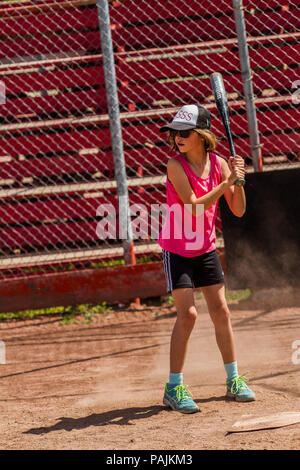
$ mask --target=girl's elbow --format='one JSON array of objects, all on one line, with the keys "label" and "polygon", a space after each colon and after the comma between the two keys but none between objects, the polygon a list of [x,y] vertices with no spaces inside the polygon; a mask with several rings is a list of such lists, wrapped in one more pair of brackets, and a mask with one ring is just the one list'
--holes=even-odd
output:
[{"label": "girl's elbow", "polygon": [[246,211],[245,207],[244,209],[243,209],[232,211],[235,216],[240,218],[243,217]]}]

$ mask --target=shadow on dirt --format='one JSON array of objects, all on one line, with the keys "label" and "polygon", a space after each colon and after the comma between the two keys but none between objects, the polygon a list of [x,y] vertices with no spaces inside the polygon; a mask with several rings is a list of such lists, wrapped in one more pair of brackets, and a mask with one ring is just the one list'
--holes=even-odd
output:
[{"label": "shadow on dirt", "polygon": [[59,421],[55,425],[47,427],[34,428],[24,432],[23,434],[30,434],[41,435],[56,431],[64,430],[69,431],[83,429],[93,426],[102,426],[115,424],[116,425],[134,425],[131,421],[149,418],[158,414],[162,411],[166,410],[166,406],[149,406],[145,407],[132,407],[119,410],[115,410],[97,414],[92,414],[88,416],[79,418],[69,418],[65,417],[59,418]]},{"label": "shadow on dirt", "polygon": [[233,312],[236,311],[240,312],[244,311],[253,312],[252,314],[234,323],[234,327],[240,327],[253,328],[253,324],[264,324],[268,327],[276,328],[277,327],[294,328],[299,325],[299,318],[291,312],[290,314],[286,311],[283,315],[270,318],[269,314],[275,315],[274,314],[277,310],[298,308],[300,304],[300,291],[292,287],[288,287],[286,288],[258,289],[252,292],[252,294],[249,298],[242,300],[235,304],[231,303],[228,308]]},{"label": "shadow on dirt", "polygon": [[215,396],[207,398],[199,399],[195,399],[195,401],[197,404],[201,404],[211,402],[223,402],[228,401],[228,398],[224,395],[220,396]]},{"label": "shadow on dirt", "polygon": [[284,288],[274,288],[264,289],[264,288],[253,290],[251,296],[248,298],[240,301],[236,304],[231,304],[229,309],[236,310],[260,310],[271,311],[277,309],[284,308],[288,308],[299,307],[300,303],[300,290],[293,287],[286,287]]},{"label": "shadow on dirt", "polygon": [[[133,421],[143,419],[147,419],[159,414],[163,411],[173,412],[169,407],[157,405],[156,406],[136,407],[132,407],[118,410],[114,410],[102,413],[95,414],[95,413],[85,417],[75,418],[61,417],[57,423],[51,426],[47,427],[32,428],[27,431],[23,432],[23,434],[29,434],[40,435],[47,434],[51,432],[64,430],[67,431],[85,429],[91,426],[122,425],[133,425]],[[208,398],[194,400],[200,404],[213,401],[226,401],[226,396],[217,396]]]},{"label": "shadow on dirt", "polygon": [[139,351],[157,348],[164,345],[169,343],[160,343],[152,345],[124,350],[102,355],[94,356],[90,356],[86,358],[73,360],[65,362],[58,364],[47,366],[34,369],[22,371],[0,376],[0,379],[3,379],[16,376],[38,372],[51,369],[55,369],[76,364],[87,362],[95,360],[99,360],[104,358],[117,356],[121,356],[125,354],[132,353]]}]

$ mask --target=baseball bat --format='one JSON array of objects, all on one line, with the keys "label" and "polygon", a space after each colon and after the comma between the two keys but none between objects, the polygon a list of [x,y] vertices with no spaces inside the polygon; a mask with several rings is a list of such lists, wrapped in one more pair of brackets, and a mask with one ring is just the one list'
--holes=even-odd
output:
[{"label": "baseball bat", "polygon": [[[232,158],[236,156],[235,148],[232,135],[230,123],[229,111],[226,93],[221,73],[215,72],[210,75],[212,88],[214,95],[216,104],[224,126],[228,141],[231,154]],[[240,178],[235,181],[235,185],[239,186],[243,186],[245,183],[245,179]]]}]

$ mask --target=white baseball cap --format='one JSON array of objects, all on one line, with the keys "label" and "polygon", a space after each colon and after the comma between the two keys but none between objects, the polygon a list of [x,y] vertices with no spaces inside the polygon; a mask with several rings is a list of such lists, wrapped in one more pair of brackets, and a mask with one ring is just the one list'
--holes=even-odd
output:
[{"label": "white baseball cap", "polygon": [[163,126],[160,130],[160,132],[164,132],[171,129],[180,130],[186,130],[195,128],[204,129],[210,129],[211,125],[211,113],[205,108],[199,105],[193,104],[195,105],[185,105],[178,111],[171,124]]}]

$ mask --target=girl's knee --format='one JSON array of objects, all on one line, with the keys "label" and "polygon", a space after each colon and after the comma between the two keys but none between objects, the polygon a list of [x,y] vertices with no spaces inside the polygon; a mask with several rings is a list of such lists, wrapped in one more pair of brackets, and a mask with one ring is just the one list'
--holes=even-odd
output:
[{"label": "girl's knee", "polygon": [[229,321],[230,323],[230,312],[228,307],[227,304],[221,304],[215,308],[213,312],[210,312],[211,317],[214,324],[216,325],[224,324],[228,324]]},{"label": "girl's knee", "polygon": [[178,313],[178,319],[182,324],[184,327],[188,328],[193,327],[197,318],[197,311],[195,307],[191,307],[186,310],[182,312]]}]

